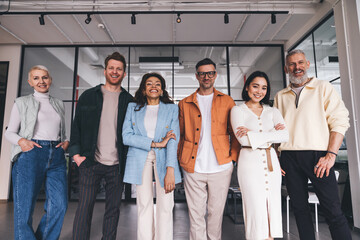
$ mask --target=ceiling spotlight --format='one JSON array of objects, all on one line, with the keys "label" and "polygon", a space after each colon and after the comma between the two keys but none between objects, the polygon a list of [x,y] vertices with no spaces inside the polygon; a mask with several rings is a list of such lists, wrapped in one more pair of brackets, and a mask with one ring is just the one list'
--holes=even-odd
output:
[{"label": "ceiling spotlight", "polygon": [[39,21],[40,25],[45,25],[44,14],[41,14],[39,18]]},{"label": "ceiling spotlight", "polygon": [[90,23],[92,19],[91,20],[91,16],[90,18],[91,14],[87,14],[87,18],[85,19],[85,23],[88,24]]},{"label": "ceiling spotlight", "polygon": [[105,25],[102,23],[98,23],[97,27],[100,29],[105,29]]},{"label": "ceiling spotlight", "polygon": [[180,17],[180,13],[178,13],[177,16],[176,22],[178,23],[182,23],[180,22],[182,21]]},{"label": "ceiling spotlight", "polygon": [[276,24],[276,16],[273,12],[271,15],[271,24]]},{"label": "ceiling spotlight", "polygon": [[227,24],[229,23],[229,15],[226,13],[225,12],[224,19],[224,23]]},{"label": "ceiling spotlight", "polygon": [[135,25],[136,23],[136,18],[135,14],[132,14],[131,19],[131,24]]}]

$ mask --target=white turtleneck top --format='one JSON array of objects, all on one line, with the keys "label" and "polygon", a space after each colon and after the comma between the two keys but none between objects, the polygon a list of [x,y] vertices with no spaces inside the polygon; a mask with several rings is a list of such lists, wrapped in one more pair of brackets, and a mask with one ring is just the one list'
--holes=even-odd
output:
[{"label": "white turtleneck top", "polygon": [[[39,102],[39,110],[32,139],[55,141],[60,139],[60,130],[61,118],[55,110],[50,103],[49,98],[50,98],[49,93],[40,93],[34,90],[34,95],[35,100]],[[15,103],[12,109],[10,118],[7,130],[5,133],[5,137],[13,144],[18,145],[18,141],[22,138],[18,134],[20,128],[21,120],[20,116],[19,111]]]}]

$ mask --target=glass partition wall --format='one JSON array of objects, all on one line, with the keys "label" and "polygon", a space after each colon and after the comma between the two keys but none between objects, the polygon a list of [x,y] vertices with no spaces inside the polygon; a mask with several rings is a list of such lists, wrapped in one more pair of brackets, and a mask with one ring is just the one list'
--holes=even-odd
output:
[{"label": "glass partition wall", "polygon": [[[195,76],[195,66],[198,61],[204,58],[211,58],[216,64],[218,76],[215,82],[215,88],[224,93],[232,96],[238,105],[242,100],[241,93],[246,77],[256,70],[265,71],[269,76],[271,84],[271,100],[276,93],[286,85],[283,70],[283,45],[277,45],[167,45],[134,45],[130,46],[24,46],[21,73],[19,96],[31,94],[32,90],[27,82],[27,74],[31,66],[41,64],[48,68],[53,78],[50,94],[64,101],[66,110],[66,125],[68,138],[70,138],[71,124],[77,101],[84,91],[99,84],[105,84],[104,69],[104,59],[116,50],[125,56],[127,63],[126,76],[121,85],[133,95],[139,86],[142,76],[148,72],[158,72],[165,78],[168,92],[176,103],[185,97],[193,93],[198,87],[198,82]],[[75,164],[69,160],[68,168],[69,178],[69,199],[77,199],[78,191],[78,170]],[[127,199],[135,198],[136,194],[133,187],[127,186],[123,197]],[[183,192],[180,185],[175,193],[175,199],[183,199]],[[101,186],[98,198],[104,199],[103,189]]]}]

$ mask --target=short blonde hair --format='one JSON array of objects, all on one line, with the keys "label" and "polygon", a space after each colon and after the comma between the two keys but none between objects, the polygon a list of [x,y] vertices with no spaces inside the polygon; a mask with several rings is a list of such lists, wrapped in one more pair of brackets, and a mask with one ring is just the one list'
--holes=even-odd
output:
[{"label": "short blonde hair", "polygon": [[28,79],[31,79],[31,72],[34,70],[41,70],[46,71],[50,79],[51,79],[51,77],[49,71],[45,66],[41,65],[36,65],[34,66],[29,70],[28,75]]}]

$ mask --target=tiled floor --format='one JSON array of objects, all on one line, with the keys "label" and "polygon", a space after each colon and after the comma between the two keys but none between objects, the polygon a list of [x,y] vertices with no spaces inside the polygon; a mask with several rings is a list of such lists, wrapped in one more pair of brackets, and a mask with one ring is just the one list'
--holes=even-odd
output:
[{"label": "tiled floor", "polygon": [[[120,219],[119,221],[117,239],[130,240],[136,240],[136,223],[137,215],[135,203],[123,203],[121,209]],[[176,203],[174,211],[174,240],[188,240],[189,223],[186,203]],[[0,239],[8,240],[13,239],[13,202],[7,203],[0,203]],[[223,227],[222,240],[244,239],[244,224],[234,224],[228,216],[224,216]],[[101,239],[102,220],[104,211],[104,202],[97,202],[95,206],[92,224],[91,239]],[[65,219],[60,239],[65,240],[71,239],[73,221],[77,204],[77,202],[70,202],[68,210]],[[330,234],[324,219],[320,216],[319,232],[317,235],[317,240],[331,240]],[[299,240],[294,217],[291,212],[290,217],[290,234],[288,234],[284,231],[284,239],[289,240]],[[39,201],[36,206],[34,213],[34,226],[39,222],[42,215],[44,202]],[[353,240],[360,240],[360,233],[352,231]],[[286,228],[286,214],[284,209],[283,219],[284,229]]]}]

